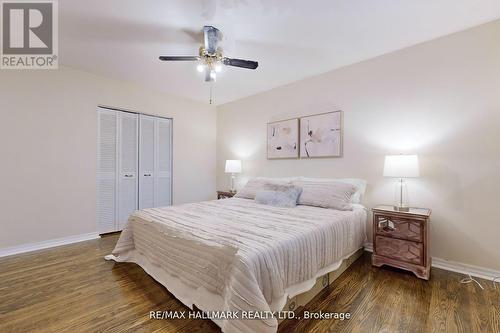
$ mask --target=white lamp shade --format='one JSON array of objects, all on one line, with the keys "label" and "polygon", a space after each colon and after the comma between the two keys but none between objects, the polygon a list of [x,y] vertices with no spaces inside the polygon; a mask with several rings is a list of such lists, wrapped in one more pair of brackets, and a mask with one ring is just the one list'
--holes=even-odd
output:
[{"label": "white lamp shade", "polygon": [[386,177],[404,178],[415,177],[419,177],[419,168],[418,155],[389,155],[385,157],[384,170],[383,175]]},{"label": "white lamp shade", "polygon": [[241,161],[239,160],[226,160],[225,169],[225,173],[241,173],[242,170],[241,165]]}]

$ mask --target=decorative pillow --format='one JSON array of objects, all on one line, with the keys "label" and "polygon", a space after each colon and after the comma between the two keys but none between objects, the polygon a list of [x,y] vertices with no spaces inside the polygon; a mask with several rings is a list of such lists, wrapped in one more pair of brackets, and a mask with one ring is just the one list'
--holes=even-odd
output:
[{"label": "decorative pillow", "polygon": [[320,181],[316,182],[310,181],[294,181],[293,184],[302,188],[302,193],[299,198],[298,203],[300,205],[305,205],[336,209],[339,210],[352,210],[351,198],[356,191],[356,187],[354,185],[341,182],[328,182]]},{"label": "decorative pillow", "polygon": [[[265,182],[263,186],[263,190],[273,191],[277,191],[284,192],[292,190],[296,188],[297,187],[291,184],[292,183],[274,182]],[[301,193],[301,188],[300,191]]]},{"label": "decorative pillow", "polygon": [[362,200],[366,190],[366,180],[355,178],[341,178],[337,179],[329,178],[313,178],[299,177],[299,181],[318,182],[338,182],[350,184],[356,187],[356,192],[352,195],[351,199],[351,203],[359,204]]},{"label": "decorative pillow", "polygon": [[[297,205],[297,201],[302,191],[303,190],[299,187],[291,185],[286,185],[266,184],[264,190],[257,191],[255,199],[256,203],[262,204],[280,207],[294,207]],[[269,189],[270,188],[275,188],[275,190]]]},{"label": "decorative pillow", "polygon": [[264,186],[267,184],[282,185],[290,184],[290,181],[281,180],[266,178],[252,178],[247,182],[245,186],[234,195],[234,197],[240,198],[255,199],[256,193],[259,191],[264,190]]}]

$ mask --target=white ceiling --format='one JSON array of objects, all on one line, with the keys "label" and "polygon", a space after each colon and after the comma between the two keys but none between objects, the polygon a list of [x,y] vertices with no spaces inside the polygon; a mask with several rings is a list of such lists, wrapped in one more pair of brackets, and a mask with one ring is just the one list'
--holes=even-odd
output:
[{"label": "white ceiling", "polygon": [[259,61],[259,68],[254,71],[230,67],[224,68],[214,86],[214,104],[221,104],[321,73],[458,31],[500,18],[500,1],[496,0],[312,0],[146,0],[59,0],[60,20],[60,64],[119,79],[136,82],[151,88],[208,103],[209,85],[195,69],[196,63],[176,62],[170,63],[158,61],[158,55],[196,55],[201,42],[202,25],[215,25],[225,34],[224,46],[227,56]]}]

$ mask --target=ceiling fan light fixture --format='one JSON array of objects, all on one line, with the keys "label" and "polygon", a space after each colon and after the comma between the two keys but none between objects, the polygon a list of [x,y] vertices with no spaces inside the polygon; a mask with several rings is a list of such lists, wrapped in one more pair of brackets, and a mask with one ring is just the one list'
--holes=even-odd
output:
[{"label": "ceiling fan light fixture", "polygon": [[217,45],[222,40],[222,33],[216,28],[212,26],[204,26],[203,29],[204,40],[203,45],[201,45],[196,56],[161,56],[158,58],[162,61],[197,61],[196,71],[203,73],[205,83],[206,82],[216,82],[216,73],[222,72],[222,65],[255,70],[258,66],[258,62],[234,58],[230,58],[224,57],[222,48]]}]

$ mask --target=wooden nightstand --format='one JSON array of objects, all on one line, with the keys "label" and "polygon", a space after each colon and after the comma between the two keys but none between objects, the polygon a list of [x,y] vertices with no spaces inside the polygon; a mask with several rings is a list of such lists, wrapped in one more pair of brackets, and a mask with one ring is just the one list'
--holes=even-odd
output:
[{"label": "wooden nightstand", "polygon": [[407,212],[396,211],[392,206],[378,206],[372,209],[373,213],[373,246],[372,265],[379,267],[383,265],[387,265],[407,270],[412,272],[418,277],[428,281],[430,274],[431,259],[428,252],[428,233],[431,210],[422,208],[412,208]]},{"label": "wooden nightstand", "polygon": [[237,192],[225,191],[217,191],[217,198],[220,199],[230,198],[233,197],[236,193]]}]

